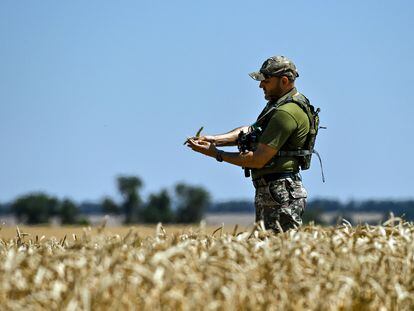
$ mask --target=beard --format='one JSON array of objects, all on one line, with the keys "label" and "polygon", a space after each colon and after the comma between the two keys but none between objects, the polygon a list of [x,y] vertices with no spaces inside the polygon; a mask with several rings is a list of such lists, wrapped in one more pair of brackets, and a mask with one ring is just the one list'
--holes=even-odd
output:
[{"label": "beard", "polygon": [[265,93],[264,96],[265,99],[269,101],[276,100],[280,97],[274,94]]},{"label": "beard", "polygon": [[264,95],[265,99],[269,101],[273,101],[277,100],[281,97],[283,93],[283,89],[281,85],[279,84],[277,85],[276,85],[270,89],[264,90]]}]

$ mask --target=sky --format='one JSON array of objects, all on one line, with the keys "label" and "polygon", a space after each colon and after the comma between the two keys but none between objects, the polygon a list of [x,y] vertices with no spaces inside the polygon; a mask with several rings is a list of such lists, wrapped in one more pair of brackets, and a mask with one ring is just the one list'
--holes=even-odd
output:
[{"label": "sky", "polygon": [[78,201],[100,201],[105,195],[117,199],[116,177],[120,175],[138,176],[144,181],[143,196],[166,188],[171,190],[176,183],[181,182],[205,187],[216,201],[253,199],[254,188],[240,168],[194,153],[182,143],[204,125],[204,134],[224,133],[236,127],[253,123],[265,104],[262,91],[248,73],[259,69],[265,59],[274,55],[285,55],[294,61],[300,74],[296,83],[298,90],[307,96],[315,106],[321,108],[320,123],[328,128],[319,132],[316,147],[323,160],[326,182],[322,182],[319,164],[315,156],[310,170],[301,173],[310,198],[330,198],[342,200],[391,199],[414,199],[412,178],[414,171],[411,156],[414,152],[412,136],[414,132],[412,95],[414,64],[413,1],[360,1],[173,1],[20,1],[4,0],[0,5],[0,203],[8,202],[24,194],[40,191]]}]

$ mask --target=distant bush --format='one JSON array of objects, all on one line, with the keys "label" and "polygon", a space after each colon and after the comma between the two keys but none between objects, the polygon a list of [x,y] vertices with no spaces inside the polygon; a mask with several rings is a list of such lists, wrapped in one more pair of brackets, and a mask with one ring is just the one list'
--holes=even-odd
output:
[{"label": "distant bush", "polygon": [[175,189],[175,193],[177,202],[176,219],[178,223],[190,223],[199,222],[202,218],[207,208],[210,204],[210,195],[204,188],[191,186],[181,183],[176,185]]},{"label": "distant bush", "polygon": [[148,202],[144,204],[144,207],[141,214],[141,218],[143,222],[148,223],[156,223],[160,222],[165,223],[170,223],[174,221],[175,217],[174,213],[171,208],[171,200],[170,196],[167,191],[168,190],[163,189],[157,194],[151,194],[149,197]]},{"label": "distant bush", "polygon": [[17,199],[12,203],[11,208],[12,213],[17,217],[18,221],[22,221],[29,224],[33,224],[48,223],[51,216],[57,215],[59,210],[59,200],[46,194],[42,193],[33,193],[21,197]]}]

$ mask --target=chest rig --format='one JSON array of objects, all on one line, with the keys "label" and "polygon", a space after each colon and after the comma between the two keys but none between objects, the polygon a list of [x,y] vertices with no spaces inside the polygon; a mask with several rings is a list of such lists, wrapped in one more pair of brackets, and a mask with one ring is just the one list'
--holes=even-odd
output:
[{"label": "chest rig", "polygon": [[[241,152],[251,151],[255,151],[259,140],[275,111],[280,107],[288,103],[296,103],[305,113],[309,120],[309,130],[303,147],[295,150],[285,150],[283,145],[281,149],[264,167],[272,167],[276,158],[285,157],[297,157],[301,169],[306,170],[310,168],[312,154],[315,153],[319,160],[321,168],[323,182],[325,182],[322,163],[319,153],[314,148],[319,128],[326,128],[319,126],[319,108],[315,109],[308,99],[304,95],[297,93],[287,97],[279,103],[273,103],[269,102],[267,107],[262,112],[259,116],[256,122],[249,127],[249,131],[246,133],[240,132],[238,139],[238,147]],[[244,168],[246,177],[250,176],[250,169]]]}]

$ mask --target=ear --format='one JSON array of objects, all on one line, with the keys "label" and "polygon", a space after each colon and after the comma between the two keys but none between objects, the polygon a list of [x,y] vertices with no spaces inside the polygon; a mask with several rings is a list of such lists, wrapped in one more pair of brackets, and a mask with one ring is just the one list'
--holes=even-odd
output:
[{"label": "ear", "polygon": [[288,77],[284,76],[283,77],[282,75],[281,80],[282,84],[286,86],[287,85],[291,82],[289,80]]}]

